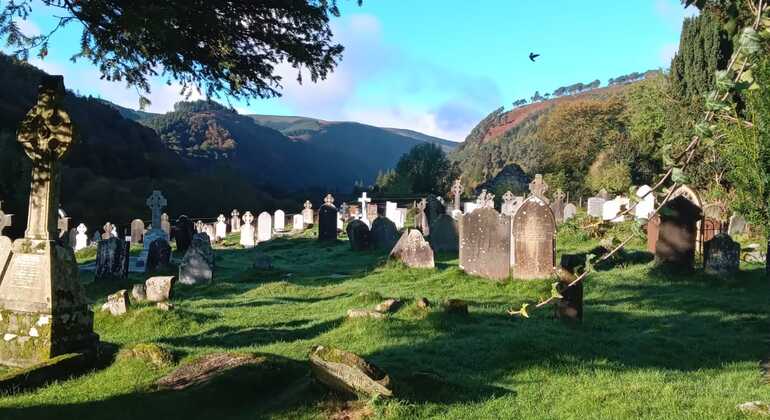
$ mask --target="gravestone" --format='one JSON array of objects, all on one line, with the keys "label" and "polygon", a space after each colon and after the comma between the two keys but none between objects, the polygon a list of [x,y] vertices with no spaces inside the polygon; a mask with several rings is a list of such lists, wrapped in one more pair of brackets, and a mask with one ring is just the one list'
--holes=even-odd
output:
[{"label": "gravestone", "polygon": [[141,243],[144,236],[145,230],[145,226],[143,221],[139,219],[135,219],[130,223],[131,235],[131,243],[132,245]]},{"label": "gravestone", "polygon": [[655,248],[655,259],[658,264],[681,270],[689,271],[693,269],[694,260],[698,235],[698,223],[702,216],[702,209],[684,196],[680,195],[666,202],[660,212],[660,224],[658,238]]},{"label": "gravestone", "polygon": [[117,238],[111,237],[112,238],[100,240],[97,245],[96,267],[94,277],[94,281],[115,280],[125,280],[128,274],[129,258],[129,243]]},{"label": "gravestone", "polygon": [[660,216],[657,214],[652,216],[648,221],[646,225],[647,241],[647,250],[651,253],[655,254],[656,245],[659,236],[660,222]]},{"label": "gravestone", "polygon": [[592,197],[588,198],[587,203],[587,214],[592,217],[601,218],[603,215],[603,210],[606,199],[601,197]]},{"label": "gravestone", "polygon": [[74,250],[74,248],[76,243],[77,229],[73,228],[69,230],[67,237],[66,246]]},{"label": "gravestone", "polygon": [[[79,270],[72,250],[56,244],[61,172],[61,161],[72,143],[72,122],[62,106],[65,93],[62,76],[42,76],[37,102],[20,123],[17,138],[26,155],[30,158],[32,171],[27,227],[24,237],[12,242],[6,237],[0,236],[0,329],[4,333],[0,345],[0,364],[24,367],[43,362],[60,355],[71,353],[94,354],[99,338],[93,331],[93,316],[79,278]],[[0,212],[0,235],[9,220]]]},{"label": "gravestone", "polygon": [[[434,268],[434,254],[429,243],[423,237],[420,231],[415,229],[407,229],[393,248],[389,256],[400,261],[410,268]],[[446,217],[448,215],[441,215]]]},{"label": "gravestone", "polygon": [[193,222],[185,215],[181,215],[178,219],[175,228],[175,238],[178,252],[185,253],[189,247],[193,236],[195,233],[195,227]]},{"label": "gravestone", "polygon": [[574,204],[570,203],[567,203],[564,208],[564,220],[565,222],[575,217],[575,216],[577,212],[577,208]]},{"label": "gravestone", "polygon": [[459,242],[458,223],[453,217],[446,215],[440,215],[433,223],[431,227],[431,234],[429,238],[430,245],[435,252],[457,252],[459,249]]},{"label": "gravestone", "polygon": [[385,217],[377,217],[372,224],[372,226],[370,234],[372,247],[376,249],[391,251],[393,247],[398,240],[399,239],[397,230],[395,224]]},{"label": "gravestone", "polygon": [[746,224],[746,220],[739,214],[735,213],[729,218],[728,229],[728,234],[732,236],[737,235],[743,234],[745,230]]},{"label": "gravestone", "polygon": [[214,255],[208,235],[202,233],[198,233],[193,236],[190,247],[185,254],[179,266],[179,272],[178,281],[183,284],[191,285],[206,284],[211,283],[213,279],[214,261]]},{"label": "gravestone", "polygon": [[625,222],[626,215],[619,214],[627,209],[630,203],[629,199],[618,195],[617,197],[604,203],[602,211],[602,217],[604,221],[609,221],[613,223]]},{"label": "gravestone", "polygon": [[292,230],[296,232],[304,230],[304,219],[302,215],[298,214],[293,216],[292,221]]},{"label": "gravestone", "polygon": [[493,194],[485,189],[483,189],[477,198],[476,203],[479,208],[494,208],[494,194]]},{"label": "gravestone", "polygon": [[636,194],[639,200],[636,205],[634,212],[636,219],[649,219],[654,212],[655,208],[655,197],[650,186],[646,185],[643,185],[637,189]]},{"label": "gravestone", "polygon": [[370,231],[368,225],[360,220],[356,219],[348,223],[346,231],[351,248],[354,251],[365,251],[370,249],[371,245]]},{"label": "gravestone", "polygon": [[705,205],[703,208],[704,218],[703,217],[702,240],[705,242],[710,240],[719,233],[726,231],[727,217],[727,208],[721,203],[718,202]]},{"label": "gravestone", "polygon": [[225,239],[227,235],[227,228],[226,219],[224,215],[220,214],[217,219],[215,238],[217,241]]},{"label": "gravestone", "polygon": [[429,227],[433,221],[437,219],[440,214],[446,214],[446,208],[442,202],[436,196],[431,194],[427,198],[426,209],[425,211],[427,219],[428,225]]},{"label": "gravestone", "polygon": [[254,220],[253,216],[250,211],[246,211],[242,217],[243,224],[240,227],[240,244],[246,248],[251,248],[255,246],[256,233],[254,227],[252,223]]},{"label": "gravestone", "polygon": [[459,231],[459,248],[460,268],[469,274],[500,281],[508,280],[511,263],[511,218],[500,214],[494,208],[481,208],[462,216]]},{"label": "gravestone", "polygon": [[537,196],[533,195],[522,204],[513,218],[512,225],[512,255],[513,277],[517,279],[529,279],[544,278],[552,276],[554,272],[556,249],[556,222],[550,207]]},{"label": "gravestone", "polygon": [[205,224],[200,220],[199,220],[194,224],[195,228],[195,233],[204,233],[205,231]]},{"label": "gravestone", "polygon": [[366,219],[367,218],[371,224],[374,220],[378,218],[380,214],[379,207],[377,204],[369,204],[367,207]]},{"label": "gravestone", "polygon": [[453,183],[451,190],[452,195],[453,199],[453,210],[460,210],[461,200],[461,196],[464,189],[461,183],[461,179],[456,179]]},{"label": "gravestone", "polygon": [[77,251],[84,249],[88,246],[87,227],[82,223],[77,226],[77,233],[76,237],[74,250]]},{"label": "gravestone", "polygon": [[239,232],[241,223],[240,214],[238,210],[234,209],[231,213],[230,224],[231,228],[231,232]]},{"label": "gravestone", "polygon": [[683,185],[676,189],[670,198],[671,199],[682,196],[689,200],[701,210],[701,217],[697,222],[696,231],[697,229],[696,244],[696,252],[702,252],[703,246],[703,212],[704,204],[699,195],[696,191],[687,185]]},{"label": "gravestone", "polygon": [[549,188],[548,184],[544,180],[542,174],[536,174],[535,179],[529,184],[529,188],[530,194],[540,198],[540,200],[548,204],[550,203],[546,195]]},{"label": "gravestone", "polygon": [[320,208],[318,214],[318,241],[335,241],[337,238],[337,228],[338,212],[336,206],[334,206],[334,197],[330,194],[328,194],[324,199],[324,203]]},{"label": "gravestone", "polygon": [[731,276],[735,274],[739,271],[741,246],[725,233],[718,233],[711,239],[704,243],[704,270],[707,274],[719,276]]},{"label": "gravestone", "polygon": [[565,193],[561,189],[557,189],[553,196],[553,199],[550,205],[551,210],[553,214],[555,220],[557,224],[564,222],[564,209],[565,205],[564,200],[566,197]]},{"label": "gravestone", "polygon": [[206,224],[204,228],[204,233],[206,233],[211,241],[215,241],[216,239],[216,229],[214,224]]},{"label": "gravestone", "polygon": [[168,241],[164,238],[157,238],[150,244],[145,267],[145,272],[153,272],[169,266],[171,257],[171,247]]},{"label": "gravestone", "polygon": [[603,188],[598,192],[597,197],[601,198],[606,201],[609,199],[609,194],[607,190]]},{"label": "gravestone", "polygon": [[416,206],[415,223],[416,228],[420,230],[424,236],[430,236],[430,228],[426,212],[427,204],[427,199],[423,199],[418,202]]},{"label": "gravestone", "polygon": [[273,220],[274,226],[274,231],[277,232],[283,232],[285,229],[285,213],[284,211],[279,209],[274,212]]},{"label": "gravestone", "polygon": [[171,226],[170,222],[169,215],[165,213],[164,212],[161,216],[161,229],[165,234],[166,238],[165,236],[166,241],[170,241],[171,239]]},{"label": "gravestone", "polygon": [[515,197],[511,191],[507,191],[502,197],[503,201],[501,208],[501,214],[508,216],[513,216],[518,208],[523,202],[523,197],[516,196]]},{"label": "gravestone", "polygon": [[102,230],[101,239],[103,240],[108,239],[114,237],[116,237],[113,233],[116,229],[112,223],[108,222],[103,225]]},{"label": "gravestone", "polygon": [[312,209],[312,204],[309,200],[304,203],[304,209],[302,212],[304,226],[312,226],[314,223],[314,213]]},{"label": "gravestone", "polygon": [[366,211],[368,209],[368,205],[372,200],[368,197],[366,192],[363,192],[361,196],[357,201],[362,204],[359,210],[358,217],[361,220],[365,223],[371,228],[371,220],[369,220]]},{"label": "gravestone", "polygon": [[[167,201],[160,191],[154,190],[146,201],[146,205],[151,209],[151,229],[143,234],[143,248],[138,259],[137,265],[144,266],[146,272],[150,249],[150,245],[155,241],[159,239],[166,241],[170,241],[170,234],[164,228],[164,219],[162,211],[165,206],[167,206]],[[177,247],[180,248],[179,236],[177,233]],[[170,225],[166,217],[165,221],[170,232]]]},{"label": "gravestone", "polygon": [[257,227],[257,242],[264,242],[272,240],[272,218],[269,212],[263,212],[258,216]]}]

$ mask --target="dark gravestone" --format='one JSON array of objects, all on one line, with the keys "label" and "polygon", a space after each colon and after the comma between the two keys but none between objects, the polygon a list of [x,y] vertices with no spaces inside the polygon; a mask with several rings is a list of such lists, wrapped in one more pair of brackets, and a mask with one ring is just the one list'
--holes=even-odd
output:
[{"label": "dark gravestone", "polygon": [[432,233],[429,237],[430,244],[434,252],[457,252],[459,249],[459,236],[457,222],[454,218],[446,214],[444,214],[439,216],[433,223],[430,228]]},{"label": "dark gravestone", "polygon": [[394,223],[385,217],[377,217],[372,224],[372,228],[370,233],[371,243],[374,249],[391,251],[393,247],[399,238],[397,229]]},{"label": "dark gravestone", "polygon": [[338,212],[336,207],[332,204],[323,204],[318,211],[318,241],[335,241],[337,238],[337,222]]},{"label": "dark gravestone", "polygon": [[352,251],[364,251],[369,250],[371,245],[370,230],[366,223],[357,219],[351,221],[347,226],[346,231],[351,247]]},{"label": "dark gravestone", "polygon": [[76,228],[73,228],[69,230],[67,245],[68,247],[74,249],[77,242],[77,237],[78,233]]},{"label": "dark gravestone", "polygon": [[177,221],[175,228],[175,238],[178,252],[185,253],[190,246],[192,238],[195,233],[195,228],[194,223],[185,215],[181,215]]},{"label": "dark gravestone", "polygon": [[429,244],[423,237],[420,231],[416,229],[407,229],[403,234],[391,251],[390,257],[398,260],[402,262],[410,268],[434,268],[434,254]]},{"label": "dark gravestone", "polygon": [[439,215],[446,214],[446,208],[437,197],[433,195],[429,195],[426,201],[426,206],[425,213],[427,220],[428,227],[437,219]]},{"label": "dark gravestone", "polygon": [[214,261],[214,255],[209,236],[205,233],[198,233],[193,236],[191,243],[182,260],[179,266],[179,272],[178,281],[183,284],[193,285],[210,283],[213,279]]},{"label": "dark gravestone", "polygon": [[170,265],[171,249],[169,242],[162,238],[158,238],[149,245],[149,249],[146,266],[146,272],[152,272],[163,268]]},{"label": "dark gravestone", "polygon": [[697,223],[702,217],[702,209],[684,196],[680,195],[664,204],[660,212],[660,223],[659,236],[655,248],[655,259],[658,264],[681,270],[688,271],[693,269],[698,232]]},{"label": "dark gravestone", "polygon": [[704,243],[704,271],[708,274],[720,276],[730,276],[738,273],[740,262],[740,253],[741,249],[740,244],[732,240],[730,236],[724,233],[718,233],[711,239]]},{"label": "dark gravestone", "polygon": [[519,208],[513,218],[512,231],[512,248],[513,278],[529,279],[552,277],[555,263],[555,241],[556,223],[551,209],[543,200],[536,196],[530,196]]},{"label": "dark gravestone", "polygon": [[112,280],[124,280],[127,278],[129,262],[129,243],[113,237],[108,239],[100,240],[97,245],[96,268],[94,277],[95,281]]},{"label": "dark gravestone", "polygon": [[501,281],[508,279],[510,273],[511,257],[511,218],[500,214],[492,208],[485,207],[477,209],[470,213],[462,216],[460,226],[460,243],[459,248],[460,268],[470,274]]}]

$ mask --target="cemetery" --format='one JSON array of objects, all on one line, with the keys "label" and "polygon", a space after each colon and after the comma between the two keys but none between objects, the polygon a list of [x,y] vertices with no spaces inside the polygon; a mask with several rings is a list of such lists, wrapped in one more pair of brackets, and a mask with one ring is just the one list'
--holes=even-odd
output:
[{"label": "cemetery", "polygon": [[[764,0],[683,1],[681,43],[668,68],[569,86],[497,109],[474,126],[463,127],[466,109],[449,101],[420,121],[436,134],[461,129],[466,136],[462,144],[412,130],[283,115],[247,114],[238,108],[243,98],[280,98],[283,64],[322,82],[342,58],[342,44],[332,44],[332,29],[363,36],[360,46],[352,42],[352,62],[368,61],[362,72],[386,71],[391,60],[406,68],[423,66],[388,46],[373,14],[330,24],[352,5],[300,0],[283,4],[227,2],[207,10],[176,3],[124,7],[101,2],[61,2],[59,24],[47,35],[24,36],[19,27],[32,15],[33,3],[0,5],[0,36],[19,51],[8,61],[26,72],[16,103],[0,88],[0,110],[18,120],[10,131],[0,117],[0,419],[431,419],[746,419],[770,417],[770,119],[770,3]],[[142,95],[140,110],[129,109],[65,85],[65,77],[31,69],[28,52],[47,56],[49,38],[71,20],[83,25],[79,56],[97,67],[105,83],[119,81],[147,96],[159,73],[186,98],[164,114]],[[459,87],[470,107],[483,82],[447,73],[425,60],[432,78]],[[320,96],[334,95],[334,89],[366,97],[349,71]],[[111,133],[138,137],[142,147],[113,140]],[[332,112],[335,107],[310,94],[303,100]],[[527,65],[539,65],[550,54],[529,53]],[[0,52],[0,87],[6,75],[6,49]],[[166,57],[156,41],[179,48]],[[362,45],[372,51],[363,61],[355,53]],[[408,110],[396,107],[382,124]],[[212,101],[222,93],[228,106]]]}]

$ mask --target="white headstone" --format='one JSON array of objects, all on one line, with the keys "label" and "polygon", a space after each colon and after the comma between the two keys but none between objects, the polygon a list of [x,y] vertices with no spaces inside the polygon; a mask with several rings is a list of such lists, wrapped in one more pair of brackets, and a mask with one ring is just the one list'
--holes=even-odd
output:
[{"label": "white headstone", "polygon": [[602,216],[603,220],[612,222],[617,223],[625,221],[625,216],[617,216],[621,211],[629,205],[629,199],[624,197],[619,196],[614,199],[604,203],[602,211]]},{"label": "white headstone", "polygon": [[304,219],[302,215],[301,214],[297,214],[293,216],[292,221],[292,230],[295,231],[302,231],[304,228]]},{"label": "white headstone", "polygon": [[655,198],[651,187],[647,185],[643,185],[637,189],[636,194],[640,201],[635,205],[634,212],[637,219],[648,219],[655,209]]},{"label": "white headstone", "polygon": [[268,241],[272,239],[272,218],[270,214],[266,212],[262,212],[258,217],[257,226],[257,239],[259,242]]},{"label": "white headstone", "polygon": [[256,245],[255,240],[255,234],[254,227],[252,223],[254,219],[252,213],[247,210],[242,217],[243,223],[240,227],[240,244],[245,247],[248,248],[254,247]]},{"label": "white headstone", "polygon": [[75,251],[78,251],[87,247],[88,246],[87,227],[82,223],[77,226],[77,231],[76,240],[74,248]]},{"label": "white headstone", "polygon": [[367,193],[363,192],[361,197],[358,200],[359,203],[361,203],[361,208],[359,211],[358,218],[363,221],[371,228],[371,224],[367,217],[367,213],[368,203],[372,202],[371,198],[367,197]]},{"label": "white headstone", "polygon": [[587,212],[589,216],[594,217],[603,217],[603,207],[606,200],[600,197],[592,197],[587,199]]},{"label": "white headstone", "polygon": [[464,210],[464,214],[468,214],[472,212],[480,206],[477,203],[473,202],[465,202],[463,206]]},{"label": "white headstone", "polygon": [[576,215],[577,211],[577,207],[573,204],[569,203],[565,205],[564,210],[563,220],[566,221],[572,218]]},{"label": "white headstone", "polygon": [[227,233],[227,228],[226,219],[224,215],[220,214],[218,218],[217,217],[216,232],[216,240],[224,239],[226,237]]},{"label": "white headstone", "polygon": [[274,222],[274,231],[276,232],[280,232],[284,231],[285,227],[285,213],[284,211],[279,209],[280,210],[275,210],[273,224]]},{"label": "white headstone", "polygon": [[456,220],[458,220],[463,216],[463,212],[461,210],[457,209],[453,209],[451,212],[451,216]]}]

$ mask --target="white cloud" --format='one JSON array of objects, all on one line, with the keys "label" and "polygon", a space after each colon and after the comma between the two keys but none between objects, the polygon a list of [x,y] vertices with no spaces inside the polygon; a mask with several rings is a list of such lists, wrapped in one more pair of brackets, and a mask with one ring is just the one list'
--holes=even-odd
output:
[{"label": "white cloud", "polygon": [[345,120],[357,121],[376,126],[384,127],[408,129],[434,136],[451,140],[463,141],[476,122],[449,127],[445,127],[441,124],[439,114],[435,111],[428,111],[403,107],[354,109],[345,112]]}]

